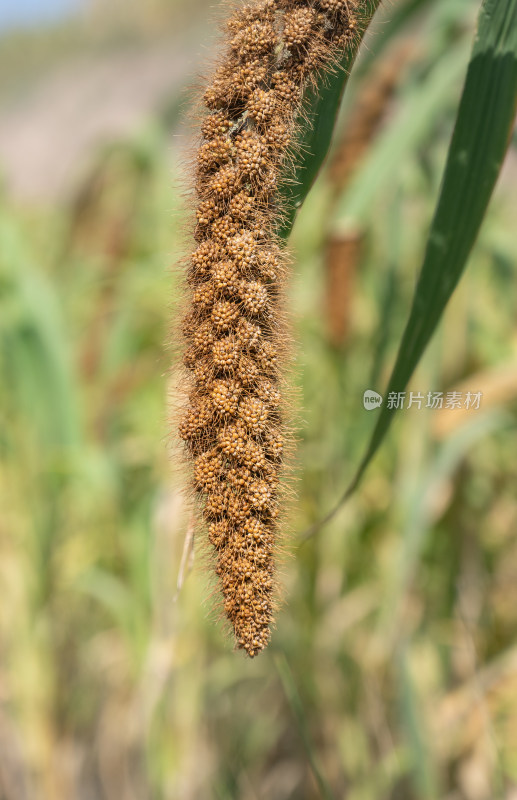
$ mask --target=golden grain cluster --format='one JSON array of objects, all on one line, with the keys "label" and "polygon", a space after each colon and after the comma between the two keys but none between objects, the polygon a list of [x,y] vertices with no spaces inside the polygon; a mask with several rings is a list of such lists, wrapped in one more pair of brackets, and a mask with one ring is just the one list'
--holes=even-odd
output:
[{"label": "golden grain cluster", "polygon": [[194,235],[197,245],[188,267],[188,311],[182,324],[185,341],[184,361],[190,387],[187,407],[180,424],[180,435],[192,460],[195,489],[201,492],[209,539],[216,551],[216,571],[221,583],[225,614],[232,625],[237,645],[253,657],[268,644],[275,599],[275,565],[280,523],[280,482],[286,433],[283,375],[286,355],[285,308],[286,259],[276,235],[283,211],[281,189],[293,150],[306,85],[315,85],[318,72],[333,65],[356,32],[361,3],[350,0],[262,0],[235,11],[226,26],[227,48],[203,96],[205,110],[195,168],[196,224]]}]

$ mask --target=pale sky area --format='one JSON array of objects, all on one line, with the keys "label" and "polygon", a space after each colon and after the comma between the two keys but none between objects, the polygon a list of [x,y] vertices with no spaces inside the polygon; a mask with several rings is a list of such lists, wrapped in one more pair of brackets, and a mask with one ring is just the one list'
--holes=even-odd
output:
[{"label": "pale sky area", "polygon": [[0,0],[0,29],[12,27],[27,27],[47,21],[52,21],[73,12],[81,6],[81,0]]}]

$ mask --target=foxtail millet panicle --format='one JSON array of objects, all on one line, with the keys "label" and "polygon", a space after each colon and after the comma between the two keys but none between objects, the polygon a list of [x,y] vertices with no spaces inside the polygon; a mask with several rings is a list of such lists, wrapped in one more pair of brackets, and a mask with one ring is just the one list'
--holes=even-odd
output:
[{"label": "foxtail millet panicle", "polygon": [[332,69],[356,32],[362,4],[359,0],[260,0],[237,9],[226,24],[226,50],[202,97],[205,111],[201,126],[201,140],[195,162],[196,225],[193,236],[197,244],[187,270],[188,311],[183,322],[184,360],[189,388],[187,406],[178,430],[193,464],[193,485],[201,497],[209,540],[215,551],[215,571],[220,579],[225,614],[232,626],[237,646],[253,657],[268,644],[275,603],[275,561],[278,550],[282,491],[282,472],[287,431],[283,378],[286,356],[284,312],[287,257],[276,238],[284,210],[280,192],[295,146],[298,119],[303,110],[304,90],[316,84],[320,70]]}]

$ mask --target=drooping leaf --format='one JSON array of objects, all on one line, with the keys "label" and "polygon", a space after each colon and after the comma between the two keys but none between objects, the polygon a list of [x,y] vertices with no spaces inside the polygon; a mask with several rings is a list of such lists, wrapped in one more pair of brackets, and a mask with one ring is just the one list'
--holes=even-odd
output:
[{"label": "drooping leaf", "polygon": [[387,402],[390,393],[398,393],[405,389],[439,322],[444,310],[462,275],[481,226],[510,142],[517,105],[517,0],[485,0],[480,11],[476,35],[445,168],[442,184],[410,313],[379,417],[365,455],[353,480],[335,508],[316,528],[328,521],[358,485],[366,469],[382,443],[396,412]]},{"label": "drooping leaf", "polygon": [[[313,184],[327,156],[345,90],[365,34],[376,12],[381,5],[382,0],[368,0],[363,11],[356,38],[347,50],[333,74],[322,75],[315,90],[310,90],[305,99],[304,118],[300,123],[300,130],[295,164],[283,191],[287,213],[279,234],[284,240],[290,235],[297,213]],[[386,21],[377,33],[371,51],[366,52],[360,66],[361,75],[367,72],[371,65],[412,17],[433,5],[432,0],[408,0],[394,9],[389,8]]]},{"label": "drooping leaf", "polygon": [[298,137],[296,162],[283,191],[287,212],[285,220],[279,233],[282,238],[287,238],[292,230],[297,211],[301,206],[311,187],[327,155],[344,91],[348,82],[349,75],[358,53],[361,42],[375,12],[380,4],[381,0],[369,0],[365,5],[355,40],[347,49],[339,65],[332,74],[322,74],[315,90],[309,90],[305,99],[304,119],[300,124],[300,132]]}]

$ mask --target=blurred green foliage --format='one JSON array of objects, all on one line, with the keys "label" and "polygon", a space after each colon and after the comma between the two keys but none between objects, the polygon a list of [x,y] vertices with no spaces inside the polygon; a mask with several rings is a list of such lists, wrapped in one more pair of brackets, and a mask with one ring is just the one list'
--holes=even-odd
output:
[{"label": "blurred green foliage", "polygon": [[[383,390],[409,308],[443,168],[471,42],[476,8],[467,0],[394,4],[368,40],[368,51],[352,77],[340,123],[343,132],[370,80],[377,47],[384,52],[401,34],[414,40],[417,55],[401,76],[379,132],[349,187],[333,194],[331,167],[319,176],[292,234],[295,257],[291,291],[297,355],[294,378],[299,388],[298,443],[294,471],[296,495],[288,518],[295,558],[284,559],[285,600],[269,650],[252,662],[234,652],[212,609],[212,590],[181,494],[181,468],[169,451],[168,412],[174,393],[175,347],[165,345],[181,278],[171,267],[183,256],[190,219],[177,173],[171,174],[169,140],[158,118],[136,136],[99,151],[74,197],[29,206],[4,193],[0,201],[0,560],[0,795],[4,800],[198,800],[346,798],[350,800],[511,800],[517,791],[517,466],[516,462],[517,362],[515,255],[516,165],[513,150],[464,279],[409,389],[415,392],[465,390],[484,393],[480,411],[404,410],[359,490],[325,529],[299,546],[300,536],[330,509],[355,471],[376,417],[361,405],[365,389]],[[361,216],[363,248],[352,275],[347,338],[338,346],[329,343],[325,302],[329,207],[354,193],[375,166],[377,181]],[[405,125],[409,115],[420,115],[417,135]]]}]

